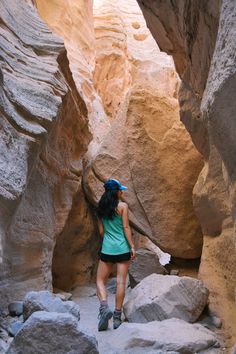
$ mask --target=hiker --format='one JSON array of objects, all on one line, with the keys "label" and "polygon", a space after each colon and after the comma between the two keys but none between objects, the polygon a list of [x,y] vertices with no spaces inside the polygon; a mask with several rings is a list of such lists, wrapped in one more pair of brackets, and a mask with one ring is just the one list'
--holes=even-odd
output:
[{"label": "hiker", "polygon": [[[130,262],[135,258],[135,250],[128,218],[128,205],[120,200],[124,190],[128,189],[117,180],[113,179],[108,179],[104,185],[105,190],[98,204],[97,212],[99,233],[102,239],[102,245],[100,253],[100,258],[97,271],[97,294],[100,301],[98,331],[107,330],[109,320],[113,315],[113,328],[117,329],[122,323],[121,319],[122,309],[125,293],[126,279]],[[112,271],[112,266],[116,263],[117,265],[116,294],[116,301],[114,313],[109,309],[107,301],[107,296],[106,283]]]}]

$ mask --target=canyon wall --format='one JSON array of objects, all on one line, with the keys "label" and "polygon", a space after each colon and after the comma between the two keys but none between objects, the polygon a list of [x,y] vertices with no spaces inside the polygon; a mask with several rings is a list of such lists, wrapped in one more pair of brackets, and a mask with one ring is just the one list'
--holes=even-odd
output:
[{"label": "canyon wall", "polygon": [[[236,338],[235,288],[236,282],[235,201],[235,138],[235,121],[234,117],[235,107],[234,95],[236,82],[235,77],[235,30],[236,6],[235,1],[208,1],[194,2],[138,0],[148,26],[161,49],[173,56],[177,72],[182,80],[179,97],[181,119],[191,135],[196,147],[203,155],[205,163],[193,191],[194,206],[204,234],[204,243],[200,269],[200,274],[211,291],[211,304],[225,320],[224,324],[229,336]],[[222,303],[221,298],[225,298],[224,307]]]},{"label": "canyon wall", "polygon": [[0,97],[1,117],[1,134],[0,177],[1,181],[0,196],[1,229],[0,300],[1,305],[6,305],[9,301],[20,298],[30,289],[52,288],[52,279],[51,272],[53,251],[56,237],[62,231],[70,211],[73,199],[81,188],[81,160],[92,136],[88,128],[88,112],[85,102],[76,88],[70,71],[65,49],[62,40],[53,34],[39,17],[34,7],[23,0],[3,0],[0,5],[1,21],[0,29],[1,63],[1,93]]},{"label": "canyon wall", "polygon": [[125,195],[129,205],[132,226],[139,232],[147,236],[163,250],[168,252],[173,256],[187,259],[200,257],[202,248],[202,236],[200,227],[192,207],[192,190],[202,166],[201,158],[179,118],[179,107],[177,97],[179,82],[171,57],[160,51],[145,24],[142,14],[135,1],[120,1],[116,5],[108,0],[94,1],[95,11],[95,28],[97,56],[95,71],[95,84],[103,100],[105,107],[113,121],[109,132],[105,138],[94,160],[86,171],[84,177],[85,190],[90,201],[95,204],[103,191],[102,183],[108,176],[120,179],[129,188]]}]

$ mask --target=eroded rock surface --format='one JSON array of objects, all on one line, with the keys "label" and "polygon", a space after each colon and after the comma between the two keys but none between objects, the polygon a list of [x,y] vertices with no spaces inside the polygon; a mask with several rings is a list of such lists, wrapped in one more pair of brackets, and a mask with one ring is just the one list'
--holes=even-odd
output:
[{"label": "eroded rock surface", "polygon": [[52,255],[56,236],[63,228],[71,207],[73,197],[77,191],[80,181],[81,168],[78,162],[84,154],[91,137],[88,128],[88,117],[86,105],[76,89],[69,67],[62,40],[51,33],[39,17],[34,7],[23,0],[17,1],[1,1],[0,7],[1,17],[1,93],[1,158],[0,168],[1,190],[1,257],[1,279],[0,302],[5,305],[14,299],[19,300],[30,289],[52,288],[51,269]]},{"label": "eroded rock surface", "polygon": [[[177,71],[182,81],[179,97],[181,119],[190,133],[197,148],[204,156],[205,164],[194,189],[194,206],[205,236],[200,273],[212,293],[209,300],[213,306],[225,320],[226,326],[226,332],[232,333],[235,341],[236,335],[235,310],[234,289],[236,285],[235,270],[236,261],[235,228],[235,167],[235,122],[234,118],[235,106],[234,94],[235,86],[235,27],[236,6],[235,1],[215,1],[187,2],[181,3],[177,1],[146,1],[138,0],[149,27],[160,48],[173,56]],[[228,298],[223,311],[219,298]],[[209,236],[215,236],[211,240]],[[168,12],[168,17],[164,16]]]},{"label": "eroded rock surface", "polygon": [[[130,216],[131,223],[138,231],[147,236],[162,249],[177,257],[188,258],[200,257],[202,244],[202,237],[200,228],[192,208],[192,189],[202,166],[201,157],[196,151],[187,132],[179,119],[179,108],[176,96],[179,82],[171,59],[159,51],[144,23],[141,13],[135,3],[120,2],[116,4],[105,1],[102,3],[98,29],[99,41],[99,53],[103,53],[104,71],[108,70],[107,63],[111,60],[112,50],[109,45],[108,52],[105,51],[105,34],[117,29],[118,33],[114,40],[122,39],[122,48],[114,49],[115,56],[119,52],[123,62],[126,54],[126,60],[130,67],[129,72],[131,79],[130,83],[125,85],[122,95],[117,92],[116,96],[125,96],[109,132],[103,142],[91,167],[84,173],[84,184],[88,198],[95,204],[103,191],[102,183],[105,179],[111,177],[119,179],[128,186],[127,199],[131,211]],[[110,78],[104,74],[107,79],[100,86],[99,90],[103,90],[105,96],[107,91],[111,92],[110,86],[114,85],[114,77]],[[107,22],[102,24],[102,18],[107,18],[116,11],[116,18],[114,22]],[[108,99],[111,109],[115,112],[116,101],[112,102]],[[117,24],[118,18],[122,18],[122,26]],[[102,75],[103,66],[99,64],[100,76]],[[96,22],[98,16],[96,8]]]}]

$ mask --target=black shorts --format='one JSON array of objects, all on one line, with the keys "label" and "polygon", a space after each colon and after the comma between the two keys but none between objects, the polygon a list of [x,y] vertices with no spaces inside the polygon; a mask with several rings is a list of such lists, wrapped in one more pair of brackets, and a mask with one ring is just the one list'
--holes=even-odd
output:
[{"label": "black shorts", "polygon": [[129,252],[127,253],[126,253],[115,255],[110,255],[102,253],[100,253],[100,259],[104,262],[113,263],[117,263],[125,261],[129,261],[131,258],[131,253]]}]

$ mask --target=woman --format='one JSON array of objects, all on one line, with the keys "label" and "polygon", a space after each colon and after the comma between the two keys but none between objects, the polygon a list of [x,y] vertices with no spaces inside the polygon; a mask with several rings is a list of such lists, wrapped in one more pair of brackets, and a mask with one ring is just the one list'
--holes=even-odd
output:
[{"label": "woman", "polygon": [[[121,317],[123,301],[124,301],[126,280],[129,265],[131,260],[135,258],[135,251],[131,231],[129,224],[128,211],[128,205],[125,203],[120,201],[123,191],[128,188],[124,186],[117,180],[113,179],[109,179],[104,185],[105,191],[100,200],[98,206],[97,215],[98,213],[98,223],[99,233],[102,239],[102,245],[97,273],[97,293],[100,301],[99,316],[98,331],[107,330],[109,320],[113,315],[113,328],[116,329],[121,325]],[[113,263],[117,263],[116,302],[114,314],[110,309],[107,302],[107,296],[106,283],[110,274],[111,274]]]}]

